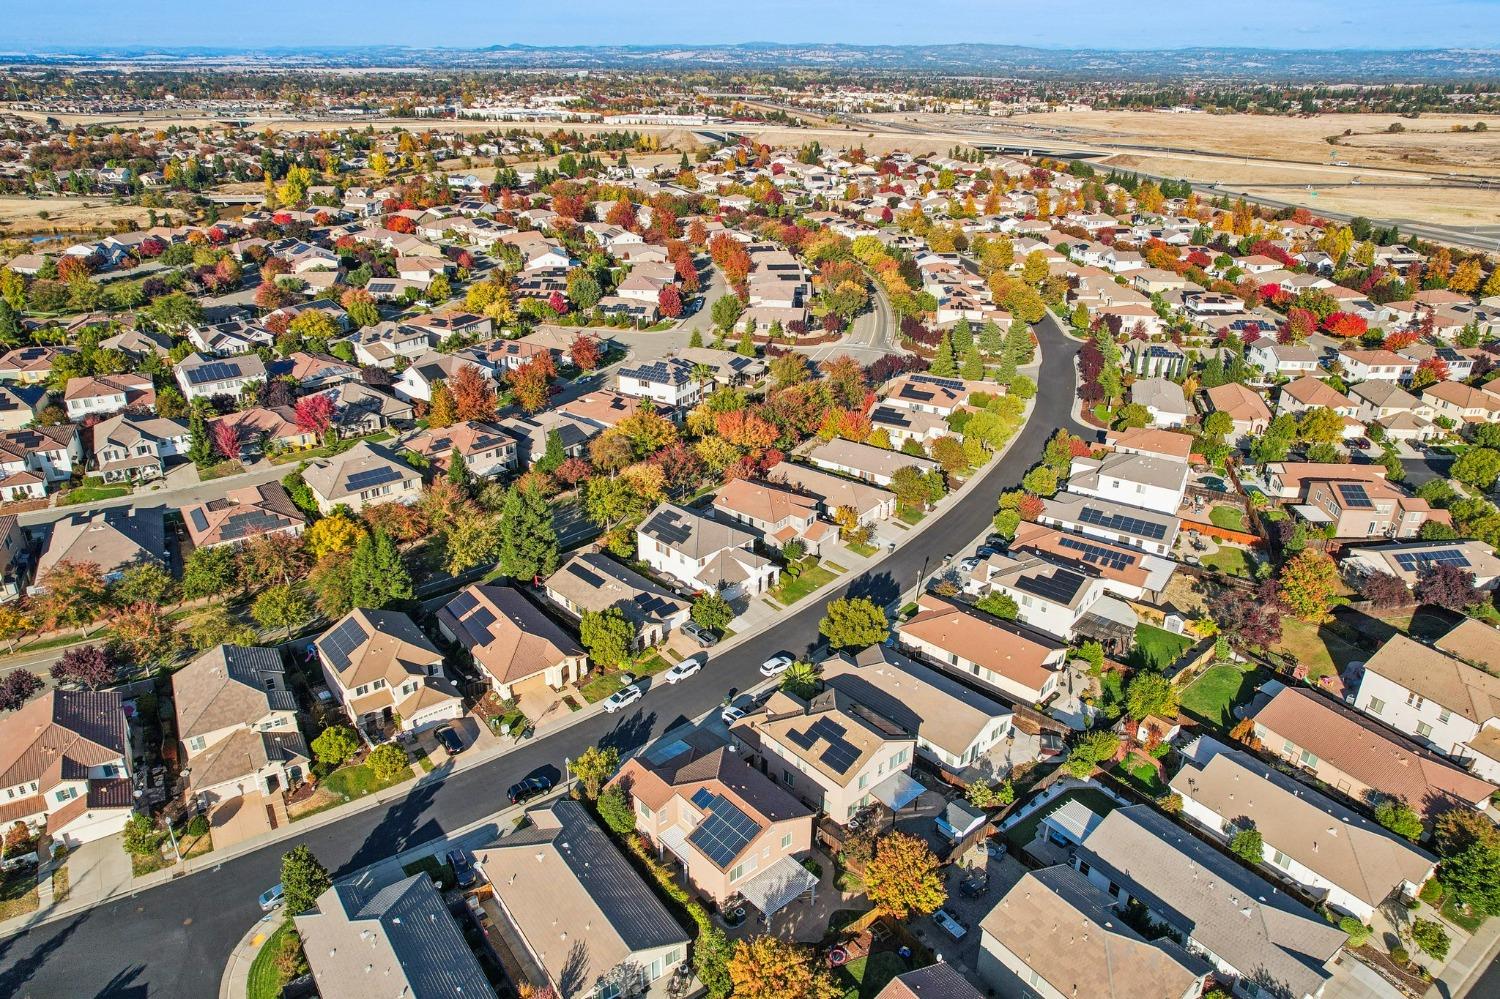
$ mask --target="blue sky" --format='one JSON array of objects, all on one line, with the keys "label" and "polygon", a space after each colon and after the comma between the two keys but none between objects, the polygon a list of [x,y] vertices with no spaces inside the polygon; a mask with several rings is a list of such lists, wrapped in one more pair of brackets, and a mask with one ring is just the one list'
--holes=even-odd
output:
[{"label": "blue sky", "polygon": [[346,45],[391,44],[468,47],[513,43],[541,45],[771,42],[932,43],[968,41],[1063,47],[1146,48],[1221,45],[1314,49],[1337,48],[1500,47],[1500,0],[1261,0],[1257,3],[1196,2],[1192,0],[765,0],[309,0],[254,0],[250,4],[211,0],[74,0],[42,4],[28,0],[0,0],[6,30],[0,32],[0,49],[123,45],[190,46]]}]

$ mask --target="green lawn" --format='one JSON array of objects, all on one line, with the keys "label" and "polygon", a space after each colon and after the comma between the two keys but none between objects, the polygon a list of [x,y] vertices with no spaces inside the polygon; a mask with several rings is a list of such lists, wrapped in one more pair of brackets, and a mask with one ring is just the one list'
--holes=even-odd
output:
[{"label": "green lawn", "polygon": [[845,544],[848,549],[858,555],[864,557],[868,557],[877,553],[879,549],[875,545],[855,542],[846,542]]},{"label": "green lawn", "polygon": [[454,886],[454,872],[451,865],[445,862],[439,861],[437,857],[428,855],[403,866],[403,873],[408,876],[420,873],[426,874],[430,879],[437,881],[443,890]]},{"label": "green lawn", "polygon": [[1351,661],[1368,659],[1369,655],[1326,629],[1286,614],[1282,619],[1282,638],[1273,650],[1294,655],[1299,663],[1308,667],[1310,680],[1342,671]]},{"label": "green lawn", "polygon": [[1248,555],[1244,550],[1225,546],[1200,560],[1204,567],[1217,569],[1226,574],[1246,578],[1252,577],[1252,563]]},{"label": "green lawn", "polygon": [[1221,663],[1212,666],[1182,692],[1180,702],[1182,711],[1193,718],[1222,729],[1228,729],[1235,723],[1230,709],[1235,705],[1247,702],[1259,686],[1271,677],[1269,673],[1257,667],[1248,671],[1233,663]]},{"label": "green lawn", "polygon": [[1111,670],[1103,673],[1100,678],[1101,695],[1098,707],[1107,720],[1113,722],[1123,714],[1124,707],[1123,680],[1124,675],[1121,671]]},{"label": "green lawn", "polygon": [[282,939],[286,934],[295,932],[292,923],[289,919],[282,923],[265,942],[249,968],[246,990],[246,999],[278,999],[283,985],[276,963],[276,956],[280,949]]},{"label": "green lawn", "polygon": [[605,673],[597,673],[579,687],[580,692],[588,703],[595,703],[608,697],[624,686],[621,680],[622,672],[631,672],[638,678],[654,675],[670,668],[670,663],[659,653],[654,650],[641,656],[634,663],[623,670],[616,670]]},{"label": "green lawn", "polygon": [[1031,842],[1036,836],[1037,830],[1043,818],[1070,800],[1076,799],[1095,813],[1102,817],[1120,806],[1104,792],[1094,788],[1081,788],[1061,795],[1052,802],[1036,810],[1020,822],[1005,831],[1004,836],[1011,845],[1020,848]]},{"label": "green lawn", "polygon": [[1185,635],[1178,635],[1144,623],[1139,623],[1135,633],[1135,647],[1131,654],[1132,666],[1155,670],[1162,670],[1168,667],[1192,645],[1192,640]]},{"label": "green lawn", "polygon": [[1210,514],[1210,522],[1221,529],[1244,532],[1246,523],[1243,511],[1238,507],[1223,505],[1212,507]]},{"label": "green lawn", "polygon": [[1125,760],[1113,767],[1111,772],[1116,776],[1139,791],[1154,798],[1163,794],[1167,789],[1154,768],[1135,754],[1129,754]]},{"label": "green lawn", "polygon": [[129,494],[131,490],[128,485],[101,485],[97,486],[81,486],[66,493],[59,501],[59,505],[71,505],[112,499]]},{"label": "green lawn", "polygon": [[323,782],[321,786],[331,792],[349,799],[359,798],[399,784],[413,776],[410,771],[390,782],[382,782],[367,763],[342,768],[330,774]]},{"label": "green lawn", "polygon": [[897,510],[897,515],[898,519],[909,525],[915,526],[925,518],[926,512],[901,506]]},{"label": "green lawn", "polygon": [[800,563],[800,573],[794,578],[782,573],[780,584],[769,591],[769,595],[784,606],[789,605],[813,592],[834,579],[835,574],[821,565],[816,557],[809,556]]},{"label": "green lawn", "polygon": [[874,999],[894,977],[908,970],[907,963],[898,955],[889,951],[881,951],[866,957],[860,958],[850,962],[837,970],[836,979],[840,987],[844,988],[844,999]]},{"label": "green lawn", "polygon": [[303,450],[295,450],[270,458],[274,464],[281,464],[327,457],[343,453],[361,442],[379,443],[391,439],[392,435],[389,430],[382,430],[367,436],[340,440],[331,445]]}]

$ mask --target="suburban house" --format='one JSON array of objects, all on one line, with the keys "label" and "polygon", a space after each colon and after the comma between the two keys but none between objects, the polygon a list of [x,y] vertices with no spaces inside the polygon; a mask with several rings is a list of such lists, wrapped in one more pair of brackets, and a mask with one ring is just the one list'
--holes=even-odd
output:
[{"label": "suburban house", "polygon": [[252,539],[270,534],[301,535],[307,524],[307,517],[292,501],[285,488],[277,481],[230,490],[223,496],[181,510],[184,525],[195,548],[210,548],[225,545],[237,545]]},{"label": "suburban house", "polygon": [[1153,511],[1172,513],[1178,509],[1186,489],[1189,472],[1188,463],[1158,456],[1117,452],[1099,458],[1073,457],[1068,483],[1071,492]]},{"label": "suburban house", "polygon": [[1212,968],[1202,959],[1191,954],[1168,935],[1149,942],[1126,923],[1114,909],[1114,899],[1069,865],[1057,865],[1026,873],[982,919],[977,974],[1000,995],[1044,999],[1197,999]]},{"label": "suburban house", "polygon": [[487,381],[493,381],[491,370],[461,355],[430,352],[418,358],[403,370],[394,387],[394,391],[398,398],[408,402],[419,401],[430,402],[435,385],[439,382],[451,383],[463,368],[472,368]]},{"label": "suburban house", "polygon": [[1212,412],[1224,412],[1230,416],[1233,426],[1230,441],[1239,441],[1255,435],[1263,434],[1269,425],[1271,418],[1271,412],[1259,394],[1246,386],[1233,382],[1207,389],[1204,394]]},{"label": "suburban house", "polygon": [[1284,377],[1295,378],[1316,373],[1319,368],[1319,353],[1316,348],[1304,345],[1282,345],[1274,339],[1266,338],[1255,343],[1246,351],[1246,361],[1270,378]]},{"label": "suburban house", "polygon": [[585,611],[602,612],[611,608],[618,608],[635,629],[632,649],[639,652],[663,642],[690,617],[692,604],[602,552],[581,552],[568,559],[544,584],[546,597],[578,618]]},{"label": "suburban house", "polygon": [[1470,539],[1438,541],[1408,541],[1344,548],[1340,560],[1340,568],[1348,578],[1355,579],[1374,573],[1383,573],[1395,576],[1409,587],[1415,586],[1420,577],[1431,567],[1439,565],[1453,565],[1473,574],[1475,587],[1494,590],[1500,583],[1500,558],[1491,546],[1482,541]]},{"label": "suburban house", "polygon": [[45,384],[26,385],[0,381],[0,431],[19,430],[34,422],[47,407],[52,404],[52,394]]},{"label": "suburban house", "polygon": [[463,708],[461,696],[443,670],[443,657],[408,615],[395,611],[356,609],[349,612],[315,641],[325,683],[356,726],[373,741],[391,729],[402,732],[419,732],[461,716]]},{"label": "suburban house", "polygon": [[910,789],[919,787],[909,776],[915,749],[915,734],[837,689],[827,689],[806,700],[786,691],[774,691],[762,705],[731,725],[730,739],[746,759],[810,807],[843,825],[875,799],[895,808],[915,798]]},{"label": "suburban house", "polygon": [[155,402],[155,392],[151,378],[143,375],[127,373],[69,378],[64,391],[64,401],[69,420],[80,421],[89,416],[113,414],[132,407],[152,407]]},{"label": "suburban house", "polygon": [[71,347],[33,345],[14,348],[0,355],[0,381],[17,383],[25,385],[42,383],[50,379],[54,360],[61,354],[77,353],[75,349]]},{"label": "suburban house", "polygon": [[949,963],[941,962],[903,973],[894,978],[876,995],[875,999],[983,999],[983,994]]},{"label": "suburban house", "polygon": [[880,643],[857,652],[844,651],[832,654],[820,663],[820,676],[825,687],[836,690],[869,707],[915,735],[917,753],[955,776],[979,764],[985,755],[1011,737],[1013,712],[1005,705],[956,681],[946,673],[928,666]]},{"label": "suburban house", "polygon": [[728,600],[762,593],[774,586],[779,578],[779,568],[767,559],[754,553],[755,535],[687,508],[663,502],[659,504],[637,529],[638,556],[654,570],[673,578],[696,590],[720,592]]},{"label": "suburban house", "polygon": [[1430,408],[1434,419],[1445,418],[1458,425],[1493,422],[1500,417],[1500,395],[1482,388],[1475,388],[1458,382],[1442,381],[1422,389],[1421,402]]},{"label": "suburban house", "polygon": [[1435,858],[1385,828],[1247,754],[1202,735],[1184,750],[1185,763],[1169,784],[1182,797],[1182,814],[1213,834],[1229,841],[1240,829],[1254,827],[1262,836],[1263,862],[1333,907],[1367,922],[1381,904],[1391,897],[1412,898],[1435,870]]},{"label": "suburban house", "polygon": [[1161,512],[1065,490],[1046,500],[1039,522],[1110,543],[1117,543],[1159,556],[1170,556],[1181,522],[1173,513]]},{"label": "suburban house", "polygon": [[251,796],[245,806],[264,808],[260,799],[275,799],[305,778],[312,756],[298,728],[296,698],[286,679],[284,662],[278,649],[219,644],[171,675],[178,738],[186,751],[187,795],[203,810],[229,799]]},{"label": "suburban house", "polygon": [[1338,356],[1346,374],[1346,381],[1352,383],[1373,380],[1381,380],[1397,382],[1409,382],[1419,363],[1383,348],[1370,350],[1351,350],[1341,351]]},{"label": "suburban house", "polygon": [[489,422],[470,421],[441,428],[431,428],[420,431],[401,441],[401,448],[426,457],[436,471],[447,473],[456,455],[475,479],[495,479],[517,467],[518,444],[515,437]]},{"label": "suburban house", "polygon": [[303,472],[303,479],[312,492],[321,513],[327,515],[340,505],[348,506],[356,515],[372,504],[388,502],[413,503],[420,497],[422,483],[421,473],[406,464],[384,447],[362,441],[346,452],[313,462]]},{"label": "suburban house", "polygon": [[1025,625],[1066,641],[1072,638],[1078,625],[1109,590],[1104,580],[1085,567],[1043,553],[999,553],[986,560],[984,587],[987,592],[1003,594],[1015,602],[1017,610],[1016,620]]},{"label": "suburban house", "polygon": [[0,486],[7,489],[22,479],[36,487],[35,496],[44,496],[50,486],[67,480],[84,466],[84,453],[78,428],[70,423],[65,425],[35,427],[0,433],[0,470],[7,476],[0,482]]},{"label": "suburban house", "polygon": [[800,542],[809,556],[820,556],[823,542],[837,535],[837,527],[818,518],[819,503],[815,498],[748,479],[738,478],[727,483],[715,491],[712,507],[713,517],[743,525],[755,533],[766,547],[779,549],[793,541]]},{"label": "suburban house", "polygon": [[93,429],[94,468],[106,483],[155,480],[165,475],[167,459],[185,455],[191,444],[191,434],[186,421],[123,412],[97,423]]},{"label": "suburban house", "polygon": [[860,523],[867,526],[889,519],[895,514],[896,497],[888,491],[795,463],[781,461],[765,472],[768,482],[783,485],[819,501],[824,515],[831,518],[839,508],[847,507],[855,511]]},{"label": "suburban house", "polygon": [[0,515],[0,603],[6,603],[20,598],[30,571],[28,547],[17,515]]},{"label": "suburban house", "polygon": [[1097,577],[1104,590],[1128,601],[1144,599],[1151,603],[1166,588],[1176,569],[1176,562],[1127,547],[1110,544],[1063,531],[1038,523],[1022,521],[1006,552],[986,559],[971,572],[963,588],[977,597],[989,593],[991,576],[1005,570],[1009,559],[1037,555],[1069,563],[1085,575]]},{"label": "suburban house", "polygon": [[19,823],[72,847],[121,832],[134,806],[130,766],[133,755],[122,695],[117,691],[99,691],[52,689],[0,718],[0,786],[5,792],[0,804],[0,824],[6,828]]},{"label": "suburban house", "polygon": [[1031,705],[1043,703],[1057,693],[1066,655],[1066,644],[1040,632],[972,610],[960,603],[924,592],[918,599],[918,612],[898,626],[897,639],[901,649],[933,663],[946,672],[968,676],[1012,701]]},{"label": "suburban house", "polygon": [[1427,822],[1456,806],[1484,810],[1497,787],[1340,702],[1309,688],[1293,686],[1280,688],[1254,715],[1254,733],[1264,750],[1311,772],[1319,781],[1370,807],[1385,798],[1403,801]]},{"label": "suburban house", "polygon": [[426,328],[391,322],[384,322],[358,331],[350,338],[356,359],[362,365],[393,369],[402,360],[409,362],[428,353],[432,347],[432,335]]},{"label": "suburban house", "polygon": [[1191,410],[1181,386],[1164,378],[1155,377],[1138,379],[1130,387],[1131,402],[1144,406],[1149,416],[1150,426],[1168,428],[1181,426],[1186,423]]},{"label": "suburban house", "polygon": [[1353,695],[1356,708],[1450,757],[1470,761],[1473,773],[1487,780],[1500,782],[1500,679],[1444,652],[1396,633],[1366,661]]},{"label": "suburban house", "polygon": [[637,830],[655,846],[660,857],[671,856],[681,865],[685,881],[721,907],[734,895],[783,905],[807,890],[810,876],[797,861],[813,849],[813,811],[783,788],[723,745],[705,753],[683,743],[681,751],[659,762],[642,756],[629,759],[609,782],[622,788],[633,802]]},{"label": "suburban house", "polygon": [[1136,901],[1153,922],[1164,924],[1182,941],[1189,953],[1207,960],[1218,976],[1246,999],[1318,999],[1348,938],[1342,931],[1217,848],[1181,828],[1148,803],[1116,808],[1101,818],[1092,817],[1069,863],[1114,902],[1117,911]]},{"label": "suburban house", "polygon": [[202,398],[209,399],[219,395],[238,399],[248,384],[265,382],[267,375],[265,366],[258,355],[249,353],[231,357],[210,357],[195,352],[177,363],[174,368],[175,378],[189,402]]},{"label": "suburban house", "polygon": [[518,696],[518,687],[544,684],[556,691],[576,682],[589,670],[585,654],[576,641],[514,587],[473,583],[450,599],[435,613],[441,635],[468,650],[502,700]]},{"label": "suburban house", "polygon": [[561,999],[598,999],[639,994],[687,961],[689,937],[578,801],[563,799],[527,812],[529,825],[475,852],[475,862],[493,888],[495,904],[518,940],[521,960],[529,960],[545,980]]},{"label": "suburban house", "polygon": [[164,564],[167,550],[163,507],[114,507],[72,514],[54,523],[37,563],[36,577],[43,584],[47,573],[61,561],[98,564],[106,581],[114,581],[130,566],[146,563]]},{"label": "suburban house", "polygon": [[1154,343],[1136,338],[1127,342],[1122,349],[1122,359],[1129,370],[1141,376],[1141,380],[1164,380],[1180,377],[1187,368],[1187,355],[1181,350],[1170,343]]},{"label": "suburban house", "polygon": [[648,399],[669,410],[685,409],[696,405],[702,397],[704,386],[695,374],[695,365],[681,358],[666,358],[645,364],[621,368],[617,376],[617,391],[626,396]]},{"label": "suburban house", "polygon": [[416,873],[377,890],[359,880],[340,880],[318,897],[315,908],[293,916],[319,995],[325,999],[362,999],[379,993],[420,999],[461,996],[465,999],[494,999],[495,993],[437,887],[427,873]]},{"label": "suburban house", "polygon": [[372,434],[391,426],[410,424],[414,418],[413,406],[385,392],[356,381],[340,383],[321,392],[333,403],[332,426],[341,437],[360,436]]},{"label": "suburban house", "polygon": [[840,438],[834,438],[813,448],[807,455],[809,461],[820,468],[841,474],[882,487],[889,486],[898,470],[912,466],[924,474],[941,467],[934,461]]},{"label": "suburban house", "polygon": [[893,447],[899,449],[909,441],[913,441],[925,447],[931,440],[952,433],[947,421],[944,417],[912,409],[881,405],[872,410],[869,415],[872,429],[884,430]]}]

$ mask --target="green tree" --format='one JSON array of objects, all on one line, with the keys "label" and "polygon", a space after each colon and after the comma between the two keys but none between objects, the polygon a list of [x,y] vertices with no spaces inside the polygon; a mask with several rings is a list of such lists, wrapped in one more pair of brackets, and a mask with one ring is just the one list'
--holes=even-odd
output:
[{"label": "green tree", "polygon": [[207,406],[195,404],[191,410],[189,421],[190,445],[187,453],[190,460],[200,469],[206,468],[214,463],[215,453],[208,430],[205,412]]},{"label": "green tree", "polygon": [[251,615],[262,627],[283,629],[288,640],[294,630],[311,620],[313,609],[305,591],[297,584],[277,584],[268,587],[258,596],[251,608]]},{"label": "green tree", "polygon": [[111,586],[111,595],[118,604],[126,605],[143,603],[158,606],[172,602],[176,594],[177,584],[168,571],[156,562],[143,562],[126,568]]},{"label": "green tree", "polygon": [[820,620],[818,629],[833,648],[861,648],[884,641],[889,634],[889,623],[884,610],[867,597],[839,597],[829,603],[824,617]]},{"label": "green tree", "polygon": [[1474,447],[1468,449],[1454,461],[1451,471],[1452,477],[1465,485],[1482,492],[1491,490],[1500,476],[1500,451],[1487,447]]},{"label": "green tree", "polygon": [[530,580],[550,576],[558,566],[558,541],[549,504],[536,484],[528,482],[514,487],[507,492],[501,513],[505,529],[500,542],[500,570],[515,579]]},{"label": "green tree", "polygon": [[1438,880],[1455,902],[1485,916],[1500,916],[1500,848],[1493,844],[1475,841],[1461,851],[1443,860],[1438,873]]},{"label": "green tree", "polygon": [[712,320],[721,330],[728,331],[732,329],[742,313],[744,308],[739,298],[733,295],[724,295],[715,301],[711,309]]},{"label": "green tree", "polygon": [[339,767],[357,753],[361,745],[360,738],[353,728],[347,725],[333,725],[323,730],[310,744],[316,758],[322,763],[331,767]]},{"label": "green tree", "polygon": [[1260,832],[1254,828],[1240,829],[1230,840],[1229,849],[1235,854],[1247,862],[1253,864],[1259,864],[1263,857],[1263,838]]},{"label": "green tree", "polygon": [[1083,734],[1071,749],[1064,765],[1069,774],[1080,779],[1087,778],[1098,765],[1114,758],[1120,747],[1120,738],[1109,731],[1093,731]]},{"label": "green tree", "polygon": [[971,343],[966,350],[960,372],[961,377],[968,380],[982,380],[985,375],[985,368],[977,345]]},{"label": "green tree", "polygon": [[1175,686],[1161,674],[1143,671],[1136,674],[1128,683],[1125,693],[1126,713],[1134,720],[1141,721],[1152,715],[1169,719],[1175,718],[1178,708],[1178,692]]},{"label": "green tree", "polygon": [[955,377],[958,373],[958,364],[950,334],[945,332],[939,342],[929,368],[931,374],[941,377]]},{"label": "green tree", "polygon": [[1378,824],[1399,836],[1415,842],[1421,838],[1424,830],[1421,818],[1413,809],[1402,800],[1395,798],[1384,798],[1375,806],[1374,814]]},{"label": "green tree", "polygon": [[1417,917],[1412,923],[1411,932],[1412,942],[1425,953],[1437,961],[1444,961],[1449,953],[1451,942],[1446,930],[1438,922]]},{"label": "green tree", "polygon": [[602,666],[617,667],[628,663],[631,658],[631,646],[636,634],[634,628],[618,607],[609,607],[602,611],[585,610],[580,617],[580,641],[592,660]]},{"label": "green tree", "polygon": [[636,827],[636,814],[623,787],[618,784],[613,784],[603,790],[599,795],[596,806],[600,817],[608,828],[618,836],[625,836],[633,833]]},{"label": "green tree", "polygon": [[880,838],[876,844],[874,854],[863,875],[867,896],[876,908],[898,919],[905,920],[914,914],[925,915],[935,911],[947,900],[947,892],[938,860],[924,839],[905,832],[893,831]]},{"label": "green tree", "polygon": [[741,356],[748,357],[755,357],[757,352],[752,336],[752,332],[748,321],[746,327],[743,331],[736,346],[736,353]]},{"label": "green tree", "polygon": [[817,693],[819,682],[819,671],[813,663],[803,660],[793,662],[782,674],[779,683],[780,689],[806,700],[810,699]]},{"label": "green tree", "polygon": [[306,911],[315,905],[318,898],[332,886],[331,875],[306,845],[298,845],[283,855],[281,869],[281,880],[285,910],[288,915],[296,915]]},{"label": "green tree", "polygon": [[372,532],[362,535],[355,549],[348,568],[351,602],[353,606],[369,609],[383,609],[395,601],[411,599],[414,593],[411,578],[397,546],[388,534],[378,528]]},{"label": "green tree", "polygon": [[613,747],[601,746],[591,746],[570,763],[570,772],[582,785],[585,795],[591,800],[596,800],[604,783],[618,770],[621,762],[619,751]]},{"label": "green tree", "polygon": [[1018,619],[1019,613],[1019,606],[1013,598],[1006,594],[998,592],[991,592],[974,603],[977,608],[1000,619],[1013,621]]},{"label": "green tree", "polygon": [[411,766],[404,749],[394,743],[385,743],[374,748],[369,755],[367,761],[375,775],[382,783],[392,783],[411,775]]},{"label": "green tree", "polygon": [[1295,555],[1283,566],[1279,579],[1278,595],[1288,610],[1305,621],[1320,623],[1329,619],[1331,603],[1340,590],[1341,580],[1336,565],[1325,551],[1309,547]]},{"label": "green tree", "polygon": [[734,613],[732,606],[722,595],[715,591],[707,591],[696,598],[691,609],[691,617],[695,624],[721,634],[733,619]]},{"label": "green tree", "polygon": [[127,819],[123,831],[123,847],[128,854],[137,857],[146,857],[159,853],[162,840],[164,836],[147,814],[134,813]]},{"label": "green tree", "polygon": [[567,457],[560,435],[557,430],[551,430],[546,434],[544,454],[534,464],[534,468],[538,471],[545,474],[552,474],[566,461]]}]

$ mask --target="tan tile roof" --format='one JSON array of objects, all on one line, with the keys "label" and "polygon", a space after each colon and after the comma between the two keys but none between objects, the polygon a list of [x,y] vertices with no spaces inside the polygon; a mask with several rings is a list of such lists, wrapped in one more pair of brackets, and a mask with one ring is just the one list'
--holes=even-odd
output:
[{"label": "tan tile roof", "polygon": [[1214,411],[1226,412],[1232,419],[1244,421],[1269,420],[1271,415],[1264,401],[1258,393],[1238,383],[1231,383],[1207,389],[1205,393],[1211,404]]},{"label": "tan tile roof", "polygon": [[1366,671],[1375,673],[1480,725],[1492,718],[1500,717],[1500,679],[1468,665],[1453,657],[1398,633],[1391,637],[1365,664]]},{"label": "tan tile roof", "polygon": [[295,698],[287,687],[279,652],[273,649],[220,645],[205,652],[172,675],[172,688],[178,726],[178,738],[185,740],[233,726],[256,722],[274,710],[296,711]]},{"label": "tan tile roof", "polygon": [[42,780],[49,770],[56,771],[64,759],[84,768],[104,764],[124,757],[130,750],[121,694],[114,691],[51,690],[0,719],[0,787]]},{"label": "tan tile roof", "polygon": [[1273,735],[1263,739],[1269,752],[1280,752],[1282,740],[1288,740],[1369,788],[1404,801],[1426,819],[1458,805],[1482,807],[1496,786],[1454,766],[1398,734],[1331,699],[1307,688],[1285,687],[1255,715],[1255,722]]},{"label": "tan tile roof", "polygon": [[1034,689],[1039,689],[1055,671],[1046,661],[1062,646],[1050,639],[1012,624],[970,610],[959,603],[924,593],[918,600],[919,612],[899,627],[900,633],[948,651]]},{"label": "tan tile roof", "polygon": [[1436,648],[1489,670],[1500,670],[1500,631],[1473,618],[1466,618],[1433,644]]},{"label": "tan tile roof", "polygon": [[501,683],[510,684],[532,677],[571,658],[583,657],[584,651],[573,638],[515,588],[475,583],[454,596],[436,614],[464,647],[468,648],[477,664]]}]

